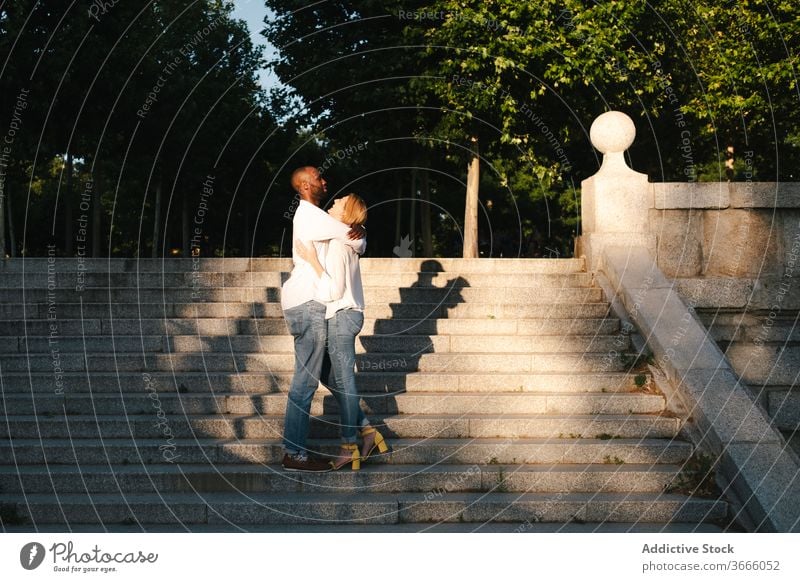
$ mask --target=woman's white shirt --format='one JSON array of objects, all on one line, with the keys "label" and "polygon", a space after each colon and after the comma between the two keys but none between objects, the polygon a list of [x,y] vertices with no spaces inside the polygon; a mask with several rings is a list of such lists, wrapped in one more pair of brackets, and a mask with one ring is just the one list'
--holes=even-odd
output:
[{"label": "woman's white shirt", "polygon": [[[348,245],[352,246],[359,254],[363,254],[366,247],[366,238],[350,241],[346,238],[350,227],[334,218],[323,210],[305,200],[301,200],[293,217],[293,240],[299,240],[308,246],[312,246],[316,249],[319,260],[324,266],[325,254],[328,239],[342,239]],[[293,268],[290,276],[287,281],[283,284],[281,292],[281,304],[284,311],[302,304],[315,298],[315,287],[318,281],[315,271],[310,264],[299,257],[293,256]]]},{"label": "woman's white shirt", "polygon": [[344,309],[351,309],[363,311],[365,306],[358,254],[349,246],[337,239],[331,239],[328,243],[328,248],[325,254],[324,271],[321,275],[316,287],[316,299],[326,305],[326,319],[332,318],[337,311]]}]

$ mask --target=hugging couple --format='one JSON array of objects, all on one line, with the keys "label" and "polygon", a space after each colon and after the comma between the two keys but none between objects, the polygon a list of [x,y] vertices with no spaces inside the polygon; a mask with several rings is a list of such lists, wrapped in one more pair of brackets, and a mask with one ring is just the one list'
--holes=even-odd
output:
[{"label": "hugging couple", "polygon": [[[288,471],[322,472],[339,469],[350,463],[353,470],[377,448],[381,454],[389,449],[382,436],[370,423],[361,409],[355,381],[355,338],[362,328],[364,319],[364,301],[358,257],[366,248],[364,224],[368,215],[364,200],[353,194],[336,199],[327,213],[319,208],[328,188],[317,168],[307,166],[295,169],[290,182],[300,200],[293,218],[293,271],[282,287],[281,305],[288,328],[294,339],[295,366],[286,409],[283,444],[283,468]],[[310,457],[306,445],[309,427],[311,401],[321,378],[338,401],[342,444],[337,459],[326,462]],[[360,435],[363,440],[360,449],[356,438]]]}]

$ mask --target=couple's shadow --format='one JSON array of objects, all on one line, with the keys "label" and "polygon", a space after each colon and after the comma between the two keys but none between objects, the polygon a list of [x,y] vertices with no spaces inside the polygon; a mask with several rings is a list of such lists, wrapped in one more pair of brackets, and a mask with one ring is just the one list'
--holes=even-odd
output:
[{"label": "couple's shadow", "polygon": [[[357,385],[362,409],[372,424],[388,439],[414,438],[432,435],[421,429],[414,429],[415,422],[404,425],[399,415],[405,413],[397,397],[408,392],[442,390],[435,377],[423,373],[447,371],[448,362],[445,357],[440,361],[422,361],[425,355],[438,352],[436,339],[440,326],[438,320],[449,318],[464,300],[461,290],[470,286],[467,280],[460,276],[447,280],[442,264],[436,260],[424,260],[416,273],[408,272],[417,279],[407,286],[403,284],[406,273],[375,273],[375,279],[386,274],[386,284],[374,283],[365,287],[366,303],[364,328],[356,340]],[[340,433],[338,409],[333,392],[336,388],[330,372],[330,360],[327,356],[322,375],[322,384],[332,392],[323,398],[323,418],[317,417],[312,424],[313,437],[338,438]],[[397,293],[387,289],[396,286],[389,283],[394,280],[389,275],[400,278],[398,302],[385,302],[370,296],[369,287],[379,286],[380,292],[397,298]],[[416,405],[411,415],[425,414],[425,410]]]}]

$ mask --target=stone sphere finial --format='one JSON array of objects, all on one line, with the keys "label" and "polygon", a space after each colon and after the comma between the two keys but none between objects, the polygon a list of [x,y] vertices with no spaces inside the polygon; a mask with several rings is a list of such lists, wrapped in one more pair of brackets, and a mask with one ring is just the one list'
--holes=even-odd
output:
[{"label": "stone sphere finial", "polygon": [[632,145],[636,133],[634,124],[631,118],[623,112],[615,111],[609,111],[598,116],[592,124],[590,130],[590,139],[594,147],[603,154],[622,153]]}]

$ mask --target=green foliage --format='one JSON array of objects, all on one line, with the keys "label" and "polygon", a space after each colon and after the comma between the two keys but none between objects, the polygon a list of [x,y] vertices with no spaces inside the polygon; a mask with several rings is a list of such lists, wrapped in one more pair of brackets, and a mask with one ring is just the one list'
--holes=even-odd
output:
[{"label": "green foliage", "polygon": [[[464,184],[439,179],[438,173],[464,176],[470,141],[477,137],[481,158],[481,248],[484,252],[556,257],[571,253],[572,237],[579,232],[579,183],[598,168],[599,158],[588,142],[588,125],[604,110],[619,109],[632,115],[640,131],[630,155],[634,167],[657,180],[726,179],[724,149],[734,147],[734,178],[792,179],[798,161],[798,95],[790,47],[798,45],[798,7],[785,1],[769,7],[764,0],[730,3],[679,0],[586,3],[580,0],[542,0],[531,4],[510,0],[439,0],[424,2],[329,2],[319,5],[269,0],[279,18],[268,28],[268,38],[283,49],[274,66],[297,100],[306,103],[302,122],[323,127],[330,149],[370,137],[393,140],[390,151],[376,148],[360,168],[363,173],[407,166],[429,168],[437,183],[437,200],[459,221]],[[407,173],[394,172],[393,180],[408,180]]]},{"label": "green foliage", "polygon": [[[87,255],[95,245],[103,256],[150,254],[157,189],[164,191],[161,206],[162,236],[156,244],[167,252],[172,246],[188,252],[185,224],[191,224],[199,204],[203,181],[214,175],[214,196],[202,226],[210,247],[225,248],[244,254],[255,225],[245,222],[260,202],[265,182],[287,143],[271,117],[254,75],[263,62],[242,22],[231,19],[232,4],[215,0],[203,0],[186,5],[157,0],[144,6],[120,1],[91,15],[93,2],[81,0],[70,5],[28,0],[15,3],[14,10],[0,9],[0,45],[9,58],[0,78],[5,130],[19,92],[28,88],[30,96],[11,152],[5,193],[11,198],[11,220],[18,225],[35,223],[38,228],[16,229],[14,247],[28,255],[43,254],[46,244],[57,243],[61,253],[77,251],[77,222],[83,213],[89,216]],[[80,201],[90,181],[101,209],[99,223]],[[68,153],[74,160],[70,190],[66,162]],[[224,234],[230,229],[237,234],[231,242]]]},{"label": "green foliage", "polygon": [[[635,120],[639,136],[629,153],[631,165],[654,180],[796,180],[800,159],[800,94],[795,71],[800,34],[800,7],[790,0],[655,0],[651,2],[560,0],[332,0],[311,3],[299,0],[265,0],[271,12],[263,34],[278,52],[269,64],[284,85],[265,95],[254,78],[264,61],[243,24],[232,18],[230,2],[206,0],[185,4],[157,0],[147,5],[119,2],[92,18],[90,0],[64,4],[24,0],[0,8],[0,48],[7,57],[0,73],[0,103],[5,133],[22,90],[30,94],[5,168],[3,225],[15,226],[13,250],[30,255],[43,254],[47,243],[56,242],[63,253],[74,243],[81,194],[92,181],[102,210],[96,242],[104,255],[150,255],[156,214],[163,223],[155,251],[188,250],[185,224],[192,224],[206,176],[214,175],[214,195],[202,231],[209,239],[205,254],[280,254],[292,200],[287,181],[293,167],[336,159],[325,171],[332,195],[354,190],[365,195],[370,207],[370,254],[390,256],[400,237],[409,235],[415,255],[424,250],[419,234],[423,217],[431,217],[430,247],[436,256],[461,254],[466,162],[475,138],[481,160],[479,247],[484,256],[569,256],[580,227],[580,182],[595,172],[601,159],[588,140],[588,126],[603,110],[622,109]],[[67,157],[73,160],[71,189],[67,189]]]},{"label": "green foliage", "polygon": [[606,464],[613,464],[618,465],[625,464],[625,461],[616,456],[605,455],[603,459],[603,463]]},{"label": "green foliage", "polygon": [[680,493],[692,496],[712,498],[719,497],[719,490],[716,484],[716,461],[712,456],[701,453],[694,453],[683,465],[680,472],[666,488],[666,493]]}]

